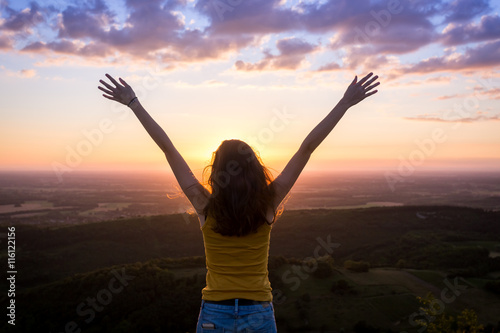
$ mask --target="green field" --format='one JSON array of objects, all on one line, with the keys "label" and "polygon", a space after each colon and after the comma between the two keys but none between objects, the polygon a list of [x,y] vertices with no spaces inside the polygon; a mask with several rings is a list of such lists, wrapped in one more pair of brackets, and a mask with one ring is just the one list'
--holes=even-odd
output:
[{"label": "green field", "polygon": [[0,205],[0,213],[5,213],[22,212],[26,211],[27,212],[34,210],[46,209],[53,208],[53,203],[52,203],[48,201],[39,200],[35,201],[27,201],[24,203],[17,205],[12,204],[6,205]]},{"label": "green field", "polygon": [[94,215],[98,215],[98,214],[110,211],[119,211],[130,206],[131,203],[123,203],[119,202],[121,203],[98,203],[98,207],[78,213],[82,216]]}]

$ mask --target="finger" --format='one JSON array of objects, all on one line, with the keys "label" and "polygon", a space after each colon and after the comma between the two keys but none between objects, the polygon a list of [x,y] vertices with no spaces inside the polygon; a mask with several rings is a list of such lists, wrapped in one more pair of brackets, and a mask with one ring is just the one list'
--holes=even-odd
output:
[{"label": "finger", "polygon": [[113,87],[104,81],[102,80],[99,81],[99,82],[109,89],[112,90],[116,89],[117,88]]},{"label": "finger", "polygon": [[378,76],[375,76],[363,84],[363,87],[367,87],[368,86],[376,80],[378,79]]},{"label": "finger", "polygon": [[358,82],[359,85],[363,85],[373,74],[374,73],[369,73]]},{"label": "finger", "polygon": [[126,87],[130,87],[127,83],[126,81],[121,78],[119,78],[119,81]]},{"label": "finger", "polygon": [[113,91],[104,87],[100,86],[98,86],[98,89],[108,92],[111,92],[112,94]]},{"label": "finger", "polygon": [[351,83],[351,85],[352,85],[356,84],[357,80],[357,76],[355,76],[355,77]]},{"label": "finger", "polygon": [[113,95],[113,92],[99,86],[98,89],[99,89],[109,95]]},{"label": "finger", "polygon": [[378,90],[373,90],[375,91],[370,92],[365,95],[365,98],[370,96],[378,92]]},{"label": "finger", "polygon": [[378,82],[366,88],[365,89],[366,93],[367,92],[374,88],[380,84],[380,82]]},{"label": "finger", "polygon": [[372,71],[371,73],[368,74],[357,83],[360,85],[361,85],[373,75]]},{"label": "finger", "polygon": [[111,75],[107,74],[106,75],[111,82],[117,87],[121,86],[119,84]]}]

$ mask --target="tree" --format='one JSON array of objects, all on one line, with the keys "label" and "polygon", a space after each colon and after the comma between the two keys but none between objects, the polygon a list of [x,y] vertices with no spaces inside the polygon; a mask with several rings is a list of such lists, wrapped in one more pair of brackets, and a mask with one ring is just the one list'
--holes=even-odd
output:
[{"label": "tree", "polygon": [[478,321],[477,315],[474,310],[469,309],[465,309],[456,317],[444,314],[444,304],[435,298],[433,294],[429,293],[425,298],[418,297],[419,302],[423,305],[420,309],[425,319],[419,319],[414,321],[421,327],[426,328],[426,333],[481,333],[484,327]]},{"label": "tree", "polygon": [[344,267],[349,270],[355,272],[368,272],[369,270],[369,263],[364,261],[360,261],[346,260],[344,263]]},{"label": "tree", "polygon": [[332,257],[329,255],[325,255],[325,256],[314,259],[312,259],[316,261],[316,270],[314,270],[313,275],[314,277],[322,279],[327,278],[331,276],[333,272],[333,265],[334,261]]}]

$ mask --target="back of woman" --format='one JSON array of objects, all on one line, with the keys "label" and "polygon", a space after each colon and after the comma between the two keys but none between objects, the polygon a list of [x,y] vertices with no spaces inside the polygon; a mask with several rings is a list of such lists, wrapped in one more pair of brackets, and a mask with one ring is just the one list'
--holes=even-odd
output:
[{"label": "back of woman", "polygon": [[209,216],[201,228],[204,240],[207,270],[206,286],[202,291],[202,300],[219,301],[229,299],[248,299],[258,301],[272,301],[271,287],[268,278],[268,257],[271,226],[267,224],[261,225],[255,233],[251,233],[244,236],[224,236],[214,231],[217,222],[213,217]]},{"label": "back of woman", "polygon": [[244,236],[224,236],[212,230],[217,221],[209,215],[202,228],[205,248],[207,271],[206,286],[202,291],[202,303],[198,321],[197,332],[222,332],[222,330],[214,330],[224,328],[224,332],[243,332],[245,328],[252,332],[276,332],[272,299],[271,287],[268,277],[268,257],[271,226],[267,224],[261,225],[255,233],[251,233]]},{"label": "back of woman", "polygon": [[208,330],[213,331],[218,328],[232,329],[236,332],[248,329],[269,332],[276,331],[272,301],[271,286],[268,277],[268,258],[271,227],[276,215],[272,202],[275,195],[270,174],[252,149],[245,143],[239,140],[225,140],[213,154],[211,165],[204,170],[209,173],[208,182],[211,195],[200,219],[204,242],[207,269],[206,286],[202,291],[202,303],[197,330],[201,332]]}]

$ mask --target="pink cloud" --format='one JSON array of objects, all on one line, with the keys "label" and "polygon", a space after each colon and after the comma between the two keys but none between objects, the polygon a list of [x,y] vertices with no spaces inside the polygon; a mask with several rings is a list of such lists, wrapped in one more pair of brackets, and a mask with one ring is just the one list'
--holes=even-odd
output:
[{"label": "pink cloud", "polygon": [[318,68],[316,71],[320,72],[329,71],[333,71],[340,70],[341,68],[341,67],[338,63],[334,62],[330,62]]},{"label": "pink cloud", "polygon": [[500,88],[495,88],[487,90],[486,90],[482,87],[479,87],[475,88],[475,93],[480,95],[487,96],[492,99],[496,99],[494,100],[500,99]]},{"label": "pink cloud", "polygon": [[469,96],[476,95],[486,96],[491,99],[500,99],[500,88],[495,88],[488,90],[484,90],[484,88],[482,87],[476,87],[474,93],[464,93],[460,94],[446,95],[440,96],[435,99],[440,100],[446,100],[456,98],[460,98]]},{"label": "pink cloud", "polygon": [[265,57],[260,61],[256,63],[246,63],[240,60],[235,63],[236,69],[244,71],[278,70],[282,69],[291,70],[297,69],[305,59],[307,55],[318,50],[318,46],[309,43],[295,37],[293,38],[287,38],[277,41],[276,46],[279,52],[279,55],[273,55],[268,51],[265,52]]},{"label": "pink cloud", "polygon": [[24,69],[20,71],[20,76],[24,77],[25,78],[31,78],[36,76],[36,71],[32,69]]},{"label": "pink cloud", "polygon": [[463,117],[459,118],[447,119],[436,116],[426,114],[413,117],[404,117],[403,119],[407,120],[420,121],[440,122],[447,123],[471,123],[481,121],[500,121],[500,115],[487,116],[484,112],[477,112],[477,115],[472,117]]},{"label": "pink cloud", "polygon": [[347,47],[345,50],[345,57],[343,58],[344,66],[342,67],[352,70],[360,69],[365,70],[375,70],[389,63],[389,59],[386,55],[378,53],[375,51],[373,46],[368,45],[361,47]]},{"label": "pink cloud", "polygon": [[462,97],[466,96],[468,94],[455,94],[451,95],[446,95],[440,96],[435,99],[439,100],[446,100],[455,98]]},{"label": "pink cloud", "polygon": [[2,35],[0,37],[0,50],[8,50],[12,49],[12,43],[11,39],[6,36]]},{"label": "pink cloud", "polygon": [[438,77],[433,77],[427,78],[423,80],[414,80],[404,83],[398,83],[398,85],[405,85],[409,86],[418,85],[428,84],[437,83],[437,84],[442,83],[449,83],[452,79],[451,77],[447,76],[436,76]]},{"label": "pink cloud", "polygon": [[1,69],[4,70],[7,75],[12,77],[21,78],[32,78],[36,77],[37,72],[33,69],[24,69],[17,71],[10,70],[5,68],[4,66],[0,66]]}]

